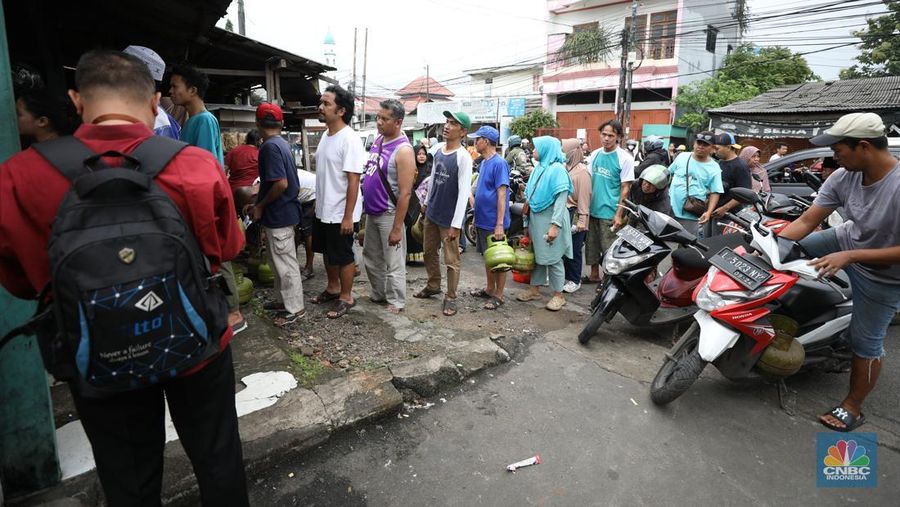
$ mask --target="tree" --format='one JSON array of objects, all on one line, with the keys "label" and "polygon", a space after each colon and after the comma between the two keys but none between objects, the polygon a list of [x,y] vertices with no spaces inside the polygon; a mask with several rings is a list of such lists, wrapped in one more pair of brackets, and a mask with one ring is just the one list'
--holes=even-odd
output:
[{"label": "tree", "polygon": [[225,30],[229,32],[234,32],[233,25],[232,21],[230,19],[226,19]]},{"label": "tree", "polygon": [[539,109],[528,113],[513,120],[510,125],[510,129],[512,133],[523,138],[532,138],[538,129],[545,128],[558,128],[559,125],[554,116],[542,109]]},{"label": "tree", "polygon": [[867,21],[868,27],[864,30],[858,31],[853,34],[862,40],[861,53],[856,59],[859,63],[841,71],[840,79],[850,79],[866,77],[879,77],[900,75],[900,20],[900,1],[883,0],[891,13]]},{"label": "tree", "polygon": [[558,60],[568,62],[572,64],[577,63],[582,64],[593,63],[605,60],[612,52],[615,45],[611,33],[607,28],[598,25],[596,28],[577,30],[567,35],[565,41],[557,54]]},{"label": "tree", "polygon": [[757,48],[751,44],[742,44],[726,57],[722,66],[712,78],[694,82],[681,87],[675,101],[679,109],[679,116],[674,123],[678,125],[698,129],[706,128],[709,122],[707,111],[733,103],[748,99],[776,87],[801,83],[820,79],[812,71],[804,58],[783,47],[773,47]]}]

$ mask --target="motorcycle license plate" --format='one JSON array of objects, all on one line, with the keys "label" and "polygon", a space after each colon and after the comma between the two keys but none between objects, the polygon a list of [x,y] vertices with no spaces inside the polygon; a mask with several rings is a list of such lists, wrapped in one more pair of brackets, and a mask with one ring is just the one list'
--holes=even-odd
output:
[{"label": "motorcycle license plate", "polygon": [[653,240],[637,229],[629,225],[626,225],[617,232],[617,236],[621,237],[626,242],[640,252],[645,250],[653,244]]},{"label": "motorcycle license plate", "polygon": [[741,285],[749,290],[755,290],[761,286],[772,277],[767,268],[763,266],[756,260],[749,256],[740,256],[727,247],[722,249],[709,259],[710,264],[718,268]]}]

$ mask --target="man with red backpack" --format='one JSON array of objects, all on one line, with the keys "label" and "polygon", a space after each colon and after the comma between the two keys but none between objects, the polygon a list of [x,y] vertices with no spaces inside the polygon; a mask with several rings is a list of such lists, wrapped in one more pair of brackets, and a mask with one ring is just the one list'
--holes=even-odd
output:
[{"label": "man with red backpack", "polygon": [[[37,334],[48,370],[69,383],[80,420],[92,446],[97,471],[109,505],[158,505],[162,486],[165,404],[196,474],[203,505],[249,505],[234,400],[234,378],[226,304],[215,273],[223,262],[233,259],[244,243],[234,216],[230,187],[215,158],[209,152],[158,136],[151,130],[160,100],[148,68],[136,57],[115,51],[92,51],[80,57],[75,76],[77,90],[68,92],[84,122],[73,136],[33,146],[0,164],[0,283],[16,297],[27,298],[49,294],[57,314],[55,332]],[[90,204],[99,202],[114,203],[115,212]],[[155,220],[142,219],[152,212]]]}]

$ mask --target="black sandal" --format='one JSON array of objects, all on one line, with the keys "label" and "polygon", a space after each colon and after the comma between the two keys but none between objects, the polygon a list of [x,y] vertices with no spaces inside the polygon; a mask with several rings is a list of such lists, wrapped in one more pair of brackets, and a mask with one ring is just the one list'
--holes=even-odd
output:
[{"label": "black sandal", "polygon": [[343,316],[352,308],[357,305],[355,299],[352,303],[348,303],[343,300],[338,300],[338,302],[334,309],[330,310],[326,313],[326,317],[330,319],[335,319],[339,318]]},{"label": "black sandal", "polygon": [[834,431],[843,432],[850,432],[857,428],[866,422],[864,414],[860,412],[859,416],[854,416],[846,409],[840,406],[836,406],[829,412],[822,415],[825,416],[831,416],[843,423],[844,427],[837,426],[820,418],[819,421],[822,425]]},{"label": "black sandal", "polygon": [[310,302],[314,304],[321,304],[329,302],[339,298],[341,293],[331,293],[324,289],[319,295],[311,299]]},{"label": "black sandal", "polygon": [[491,299],[492,295],[489,293],[483,288],[478,288],[480,289],[470,291],[470,296],[486,299]]},{"label": "black sandal", "polygon": [[458,311],[455,299],[445,298],[443,302],[443,306],[442,310],[444,316],[452,316],[457,315]]}]

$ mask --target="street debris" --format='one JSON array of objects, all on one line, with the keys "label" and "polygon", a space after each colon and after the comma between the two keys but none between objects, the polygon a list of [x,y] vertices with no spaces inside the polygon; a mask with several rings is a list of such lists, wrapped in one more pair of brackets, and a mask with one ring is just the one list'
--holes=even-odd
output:
[{"label": "street debris", "polygon": [[442,403],[446,403],[448,401],[444,398],[440,398],[440,400]]},{"label": "street debris", "polygon": [[632,398],[630,398],[630,401],[634,404],[632,405],[638,406],[638,403]]},{"label": "street debris", "polygon": [[289,479],[290,478],[293,478],[295,474],[292,472],[288,474]]},{"label": "street debris", "polygon": [[536,456],[511,464],[507,466],[507,471],[515,472],[519,468],[525,467],[533,465],[541,464],[541,460],[540,455],[534,455]]}]

